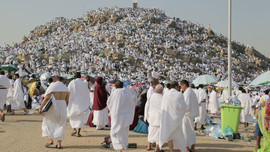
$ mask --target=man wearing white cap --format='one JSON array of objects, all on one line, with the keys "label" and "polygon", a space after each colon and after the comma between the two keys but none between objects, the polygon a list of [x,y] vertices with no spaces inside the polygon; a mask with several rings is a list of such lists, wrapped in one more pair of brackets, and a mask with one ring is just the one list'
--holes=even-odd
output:
[{"label": "man wearing white cap", "polygon": [[158,143],[159,143],[160,122],[161,114],[161,107],[163,95],[163,86],[159,84],[155,87],[155,92],[151,97],[149,102],[150,106],[149,104],[148,120],[149,124],[148,131],[149,129],[148,140],[148,146],[147,150],[150,150],[151,148],[151,143],[156,143],[156,147],[155,151],[160,151]]}]

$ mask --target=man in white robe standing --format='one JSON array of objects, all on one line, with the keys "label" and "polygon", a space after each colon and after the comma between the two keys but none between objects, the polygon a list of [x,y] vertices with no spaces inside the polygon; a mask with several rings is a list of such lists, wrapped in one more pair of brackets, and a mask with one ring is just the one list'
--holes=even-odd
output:
[{"label": "man in white robe standing", "polygon": [[211,91],[209,98],[209,102],[208,109],[210,112],[212,114],[216,115],[219,109],[218,96],[217,91],[216,93],[216,89],[217,88],[213,87],[212,86]]},{"label": "man in white robe standing", "polygon": [[241,91],[243,92],[239,94],[238,99],[240,100],[242,108],[243,106],[244,108],[241,112],[241,117],[240,122],[244,123],[244,127],[248,127],[248,118],[249,118],[252,111],[252,101],[249,94],[247,93],[246,92],[243,88]]},{"label": "man in white robe standing", "polygon": [[155,89],[156,85],[160,84],[159,83],[157,79],[153,79],[151,83],[151,85],[148,90],[147,93],[147,100],[145,105],[144,118],[145,123],[146,122],[148,118],[149,104],[150,99],[153,93],[155,93]]},{"label": "man in white robe standing", "polygon": [[180,83],[182,91],[183,91],[184,98],[187,105],[186,111],[183,122],[183,131],[186,142],[186,149],[188,152],[193,151],[191,152],[195,152],[196,135],[193,126],[194,128],[194,119],[199,116],[199,106],[197,97],[194,91],[189,86],[189,82],[186,80],[182,80]]},{"label": "man in white robe standing", "polygon": [[19,74],[14,74],[13,79],[15,80],[14,85],[14,90],[13,99],[15,100],[18,107],[18,109],[22,109],[23,110],[25,115],[29,112],[28,111],[25,106],[24,99],[24,95],[22,85],[21,79],[19,78]]},{"label": "man in white robe standing", "polygon": [[197,91],[199,90],[196,89],[194,84],[190,84],[190,88],[193,90],[196,95],[196,96],[198,100],[198,96],[197,93],[198,95]]},{"label": "man in white robe standing", "polygon": [[13,83],[14,83],[12,79],[12,75],[11,75],[7,78],[9,78],[10,86],[11,86],[8,90],[7,98],[6,102],[7,108],[7,113],[9,113],[13,115],[14,113],[14,109],[17,109],[17,105],[13,98],[14,89],[12,88],[14,88]]},{"label": "man in white robe standing", "polygon": [[155,151],[157,152],[161,151],[158,144],[159,142],[160,122],[161,114],[161,107],[163,95],[163,86],[159,84],[155,88],[155,93],[151,96],[150,101],[149,109],[148,114],[148,120],[149,124],[148,131],[148,145],[147,150],[151,150],[151,143],[156,143]]},{"label": "man in white robe standing", "polygon": [[163,94],[164,94],[168,91],[170,90],[170,83],[169,83],[167,84],[166,85],[166,86],[163,90]]},{"label": "man in white robe standing", "polygon": [[90,105],[90,92],[88,88],[88,83],[81,80],[81,76],[80,72],[78,72],[75,74],[75,78],[77,79],[71,81],[68,86],[70,93],[69,100],[69,104],[67,108],[67,113],[69,118],[70,116],[70,122],[71,126],[73,129],[73,131],[71,135],[73,136],[77,134],[77,137],[81,137],[80,131],[84,126],[84,122],[85,112]]},{"label": "man in white robe standing", "polygon": [[6,102],[8,91],[9,88],[11,87],[9,79],[5,76],[5,72],[4,71],[0,71],[0,87],[1,85],[0,92],[0,117],[2,121],[5,121],[5,115],[3,111],[5,102]]},{"label": "man in white robe standing", "polygon": [[180,88],[178,83],[176,82],[172,82],[171,86],[171,90],[169,91],[165,94],[163,96],[161,108],[161,117],[160,132],[159,145],[160,149],[161,149],[164,143],[168,142],[170,150],[170,152],[173,152],[173,145],[175,145],[175,147],[183,152],[185,151],[186,146],[186,142],[184,137],[182,125],[187,106],[184,100],[184,96],[183,95],[179,90]]},{"label": "man in white robe standing", "polygon": [[230,100],[228,88],[224,88],[221,96],[221,101],[219,102],[228,103],[229,98]]},{"label": "man in white robe standing", "polygon": [[135,107],[134,109],[136,103],[134,97],[135,97],[128,88],[123,88],[123,84],[121,81],[117,81],[115,84],[116,89],[112,92],[108,100],[107,105],[108,109],[110,110],[111,122],[111,127],[110,136],[114,150],[120,150],[120,152],[125,152],[127,148],[128,142],[129,127],[132,123],[134,118]]},{"label": "man in white robe standing", "polygon": [[197,96],[199,105],[199,117],[196,117],[195,120],[195,126],[194,130],[197,130],[197,124],[201,125],[201,129],[203,130],[205,129],[204,126],[206,119],[206,114],[207,114],[206,110],[206,106],[207,96],[206,91],[202,88],[205,87],[201,84],[200,83]]}]

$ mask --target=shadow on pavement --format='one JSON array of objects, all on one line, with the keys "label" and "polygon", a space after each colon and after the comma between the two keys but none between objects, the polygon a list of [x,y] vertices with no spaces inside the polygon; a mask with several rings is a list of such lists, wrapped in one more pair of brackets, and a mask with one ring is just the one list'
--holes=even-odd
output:
[{"label": "shadow on pavement", "polygon": [[42,122],[42,120],[16,120],[16,122]]},{"label": "shadow on pavement", "polygon": [[[110,136],[109,132],[108,134],[94,134],[84,135],[81,137],[105,137]],[[139,137],[137,138],[142,137],[147,137],[147,135],[143,135],[139,134],[137,135],[129,135],[129,137]]]},{"label": "shadow on pavement", "polygon": [[148,135],[144,134],[134,134],[136,135],[133,134],[128,136],[131,137],[148,137]]},{"label": "shadow on pavement", "polygon": [[224,144],[210,144],[207,143],[203,144],[196,144],[196,147],[213,147],[226,148],[230,147],[231,148],[235,148],[250,147],[254,147],[252,145],[248,146],[250,145],[245,145],[245,146],[237,144],[228,144],[230,143],[226,144],[228,143]]},{"label": "shadow on pavement", "polygon": [[82,137],[105,137],[109,136],[109,134],[103,135],[105,134],[91,134],[87,135],[82,135]]},{"label": "shadow on pavement", "polygon": [[[231,150],[217,149],[196,149],[196,152],[235,152],[235,150]],[[239,150],[236,152],[248,152],[246,151],[239,151]],[[254,149],[255,149],[255,148],[254,147]]]},{"label": "shadow on pavement", "polygon": [[66,145],[68,146],[63,146],[64,149],[101,149],[101,144],[100,146],[94,145]]}]

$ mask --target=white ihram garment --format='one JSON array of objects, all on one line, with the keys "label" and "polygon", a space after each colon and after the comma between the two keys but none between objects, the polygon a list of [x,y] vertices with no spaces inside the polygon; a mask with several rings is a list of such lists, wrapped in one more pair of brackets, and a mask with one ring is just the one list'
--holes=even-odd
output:
[{"label": "white ihram garment", "polygon": [[104,109],[100,110],[94,110],[93,113],[94,119],[93,117],[92,123],[97,126],[95,127],[98,129],[106,128],[104,127],[109,123],[108,114],[108,109],[106,106]]},{"label": "white ihram garment", "polygon": [[200,88],[199,88],[197,92],[197,96],[199,105],[199,116],[195,118],[195,123],[197,123],[201,125],[204,125],[205,124],[206,114],[207,116],[206,109],[206,102],[205,102],[207,98],[207,95],[204,89]]},{"label": "white ihram garment", "polygon": [[3,110],[4,106],[5,103],[7,98],[8,90],[11,86],[8,78],[4,75],[0,75],[0,85],[1,85],[7,89],[0,89],[0,110]]},{"label": "white ihram garment", "polygon": [[210,94],[209,101],[209,108],[207,109],[209,109],[211,114],[214,114],[218,112],[219,106],[218,100],[218,96],[216,91],[212,91]]},{"label": "white ihram garment", "polygon": [[88,84],[87,83],[82,81],[82,80],[78,78],[76,79],[71,81],[68,87],[70,92],[69,103],[67,109],[68,117],[70,117],[70,121],[71,127],[76,129],[85,127],[84,126],[84,122],[85,114],[86,109],[89,108],[90,104],[90,92],[88,88]]},{"label": "white ihram garment", "polygon": [[[90,108],[92,109],[93,104],[94,100],[93,102],[94,98],[94,92],[90,92]],[[97,84],[93,84],[90,86],[90,90],[94,90],[95,89],[95,85]]]},{"label": "white ihram garment", "polygon": [[115,89],[111,94],[111,95],[108,100],[107,104],[109,111],[110,109],[111,123],[111,128],[110,135],[112,142],[113,148],[116,150],[127,149],[128,141],[129,126],[132,124],[134,116],[135,108],[134,108],[136,103],[134,97],[129,89],[125,88],[121,88],[123,89]]},{"label": "white ihram garment", "polygon": [[161,107],[163,95],[162,94],[154,93],[151,97],[149,103],[148,120],[149,124],[148,131],[148,142],[154,143],[158,144],[159,140],[160,125],[161,115]]},{"label": "white ihram garment", "polygon": [[168,88],[164,88],[163,93],[164,94],[170,90]]},{"label": "white ihram garment", "polygon": [[17,106],[17,109],[25,109],[24,97],[24,93],[23,93],[21,80],[19,78],[15,80],[14,85],[14,91],[13,98],[16,102]]},{"label": "white ihram garment", "polygon": [[229,93],[228,89],[224,89],[221,96],[221,101],[219,102],[222,102],[227,103],[230,97],[229,98]]},{"label": "white ihram garment", "polygon": [[[47,136],[48,137],[51,139],[60,140],[64,140],[65,136],[66,121],[67,117],[66,101],[64,100],[53,100],[53,103],[51,107],[48,111],[44,113],[45,115],[43,119],[42,128],[42,136],[45,137]],[[46,91],[45,96],[52,92],[69,92],[68,88],[61,82],[55,82],[50,85]]]},{"label": "white ihram garment", "polygon": [[241,93],[238,97],[238,98],[240,101],[241,102],[241,106],[245,108],[241,111],[241,117],[240,121],[244,123],[247,123],[250,115],[252,111],[251,109],[251,105],[252,101],[249,95],[250,94],[245,93]]},{"label": "white ihram garment", "polygon": [[11,105],[11,103],[13,100],[13,89],[12,84],[13,86],[13,81],[9,79],[10,86],[11,86],[8,90],[6,102],[6,105]]},{"label": "white ihram garment", "polygon": [[184,93],[184,98],[187,105],[187,107],[185,115],[183,121],[183,131],[186,142],[186,147],[190,147],[196,143],[196,135],[194,131],[194,122],[195,117],[199,116],[199,106],[196,94],[191,88],[188,88]]},{"label": "white ihram garment", "polygon": [[10,80],[9,79],[11,86],[8,90],[7,99],[6,103],[7,105],[11,105],[11,109],[13,110],[18,109],[18,105],[16,101],[15,101],[13,97],[14,93],[14,90],[12,86],[13,86],[13,82],[14,81]]},{"label": "white ihram garment", "polygon": [[151,97],[154,92],[155,94],[155,87],[154,89],[151,85],[147,92],[147,100],[145,105],[144,114],[144,121],[148,120],[148,116],[149,106],[149,102]]},{"label": "white ihram garment", "polygon": [[182,124],[183,122],[183,117],[184,117],[187,106],[184,100],[183,94],[175,89],[172,89],[163,95],[161,110],[161,120],[160,131],[159,144],[160,148],[162,148],[163,144],[168,141],[173,140],[174,146],[178,148],[179,150],[184,151],[185,151],[186,144],[183,132]]}]

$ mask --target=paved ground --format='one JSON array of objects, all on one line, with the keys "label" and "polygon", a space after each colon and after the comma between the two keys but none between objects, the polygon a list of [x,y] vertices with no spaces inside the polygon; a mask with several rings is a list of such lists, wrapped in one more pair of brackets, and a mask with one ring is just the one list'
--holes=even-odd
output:
[{"label": "paved ground", "polygon": [[[36,113],[32,115],[22,115],[21,111],[14,115],[6,115],[6,122],[0,122],[0,151],[7,152],[35,152],[58,151],[54,148],[45,148],[44,145],[47,142],[46,138],[41,138],[41,130],[42,116]],[[76,151],[105,152],[114,151],[111,149],[101,149],[101,143],[104,139],[104,137],[109,135],[109,130],[97,131],[93,128],[85,127],[82,131],[82,137],[74,137],[70,136],[72,130],[68,122],[67,124],[66,137],[62,144],[64,148],[60,151]],[[197,152],[250,152],[254,151],[255,141],[253,140],[250,142],[246,142],[238,140],[231,142],[223,140],[214,140],[209,137],[199,134],[197,137]],[[139,152],[145,152],[147,141],[147,135],[139,134],[130,132],[129,139],[129,143],[138,143],[138,149],[128,149],[128,151]],[[253,135],[252,131],[253,126],[250,126],[249,129],[250,134]],[[243,132],[243,129],[240,129],[240,132]],[[168,150],[166,146],[164,150]]]}]

